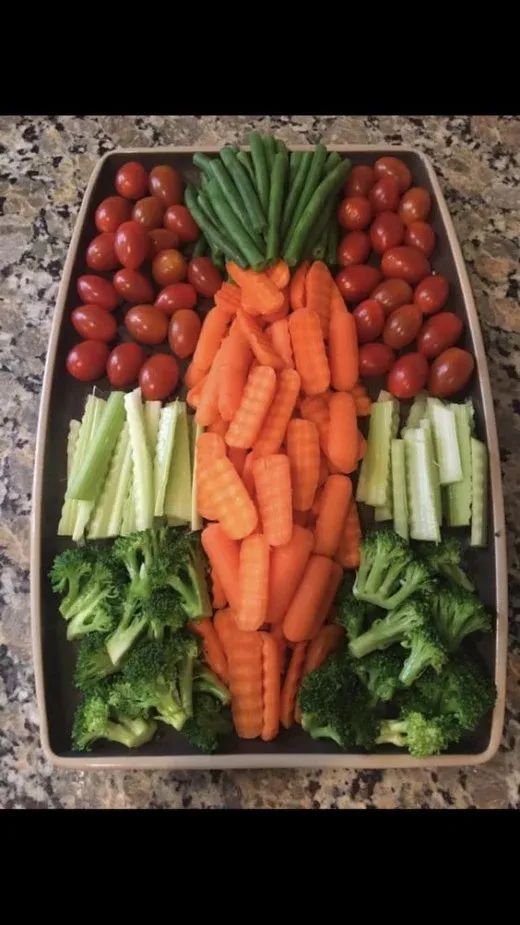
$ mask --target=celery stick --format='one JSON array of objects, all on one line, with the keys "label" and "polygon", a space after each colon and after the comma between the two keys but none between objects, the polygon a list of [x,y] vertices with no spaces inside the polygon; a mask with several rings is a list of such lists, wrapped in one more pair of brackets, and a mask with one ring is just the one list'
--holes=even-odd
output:
[{"label": "celery stick", "polygon": [[405,539],[408,539],[409,530],[408,525],[408,504],[407,499],[405,445],[404,440],[400,439],[393,439],[391,446],[391,464],[394,531]]},{"label": "celery stick", "polygon": [[202,427],[196,423],[194,415],[190,415],[188,419],[189,421],[190,442],[192,479],[191,508],[191,531],[197,531],[202,529],[202,519],[198,511],[197,505],[196,488],[196,445],[198,438],[203,431]]},{"label": "celery stick", "polygon": [[488,476],[489,466],[488,451],[484,443],[472,437],[471,442],[472,499],[471,533],[470,546],[485,547],[487,543]]},{"label": "celery stick", "polygon": [[170,472],[179,408],[181,403],[177,401],[164,407],[161,412],[155,453],[154,468],[155,503],[154,509],[155,517],[164,515],[165,498]]},{"label": "celery stick", "polygon": [[103,487],[90,520],[87,535],[89,539],[99,539],[118,536],[120,531],[122,516],[123,504],[127,496],[130,477],[132,460],[128,426],[125,421],[112,457],[109,470]]},{"label": "celery stick", "polygon": [[162,406],[162,401],[148,401],[144,403],[144,413],[145,425],[149,448],[153,458],[155,454]]},{"label": "celery stick", "polygon": [[170,470],[164,503],[164,511],[169,523],[189,523],[191,519],[192,475],[189,426],[188,422],[187,407],[184,402],[177,402],[178,408]]},{"label": "celery stick", "polygon": [[473,427],[473,406],[471,400],[461,404],[452,403],[450,406],[455,416],[457,435],[457,440],[460,454],[462,469],[462,481],[447,486],[446,492],[447,521],[450,527],[469,526],[471,518],[472,473],[471,468],[471,438]]},{"label": "celery stick", "polygon": [[79,471],[72,476],[70,486],[67,491],[67,497],[82,500],[94,502],[101,488],[109,466],[110,459],[124,422],[124,392],[112,392],[107,402],[97,431],[88,446],[84,457],[80,462]]},{"label": "celery stick", "polygon": [[432,424],[436,455],[439,471],[439,481],[441,485],[445,485],[461,481],[463,476],[457,436],[456,420],[451,406],[445,404],[437,398],[427,398],[427,414]]},{"label": "celery stick", "polygon": [[377,400],[379,402],[388,401],[392,401],[393,397],[391,393],[385,390],[380,390]]},{"label": "celery stick", "polygon": [[440,532],[435,500],[435,489],[432,480],[432,457],[428,437],[427,430],[422,428],[407,428],[404,438],[405,448],[407,495],[409,514],[410,535],[413,539],[440,542]]},{"label": "celery stick", "polygon": [[434,494],[435,506],[439,527],[442,523],[442,516],[443,518],[441,488],[439,480],[439,471],[435,453],[435,447],[433,435],[433,430],[430,419],[426,417],[421,420],[419,429],[425,433],[425,438],[427,450],[427,460],[430,471],[429,476],[433,486]]},{"label": "celery stick", "polygon": [[[72,537],[75,542],[79,542],[83,538],[86,526],[91,515],[94,505],[94,501],[76,500],[71,501],[73,507],[72,509],[74,518],[72,529]],[[102,403],[97,403],[94,408],[94,412],[89,442],[87,446],[91,444],[99,430],[106,408],[106,401],[102,399]],[[79,458],[78,463],[78,472],[81,467],[81,461]]]},{"label": "celery stick", "polygon": [[133,482],[133,476],[131,472],[129,483],[129,488],[127,496],[123,506],[122,519],[120,531],[120,535],[129,535],[137,530],[136,524],[134,495]]},{"label": "celery stick", "polygon": [[421,419],[426,416],[427,410],[427,393],[423,391],[418,393],[409,411],[406,422],[406,427],[415,427],[419,426]]},{"label": "celery stick", "polygon": [[[70,472],[68,476],[67,489],[71,482],[71,478],[77,473],[88,446],[91,441],[93,433],[97,426],[106,403],[103,399],[92,394],[87,397],[84,413],[80,425]],[[58,535],[67,536],[72,536],[78,512],[78,502],[68,498],[66,492],[58,528]]]},{"label": "celery stick", "polygon": [[387,504],[390,494],[390,447],[392,438],[396,436],[399,418],[399,404],[395,399],[387,401],[373,403],[370,419],[367,451],[363,460],[357,490],[357,499],[375,507],[381,507]]},{"label": "celery stick", "polygon": [[69,483],[71,476],[73,464],[81,423],[74,419],[69,422],[69,431],[67,441],[67,484]]},{"label": "celery stick", "polygon": [[141,390],[138,388],[125,395],[124,400],[132,450],[133,470],[133,493],[135,508],[135,530],[140,531],[151,528],[153,524],[154,500],[153,473],[153,462],[147,438],[144,413],[141,398]]},{"label": "celery stick", "polygon": [[382,522],[392,520],[393,516],[392,504],[391,503],[391,498],[389,498],[389,501],[386,505],[374,507],[374,518],[375,522]]}]

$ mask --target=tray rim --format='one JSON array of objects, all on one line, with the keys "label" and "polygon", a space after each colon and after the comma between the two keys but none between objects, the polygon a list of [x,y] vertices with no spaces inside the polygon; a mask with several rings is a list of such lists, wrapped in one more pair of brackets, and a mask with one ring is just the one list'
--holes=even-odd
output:
[{"label": "tray rim", "polygon": [[[423,162],[436,198],[436,203],[447,231],[448,240],[461,284],[468,324],[475,346],[475,356],[482,392],[483,412],[489,455],[491,499],[496,527],[494,536],[496,571],[495,591],[496,606],[495,679],[497,695],[488,744],[484,751],[474,754],[452,754],[420,759],[404,754],[285,754],[150,756],[64,757],[51,749],[45,694],[42,640],[42,616],[40,604],[41,538],[41,509],[45,451],[52,379],[68,289],[84,220],[89,209],[95,184],[106,162],[115,156],[124,155],[137,157],[143,154],[192,154],[198,151],[210,153],[220,151],[219,145],[200,145],[115,148],[99,158],[90,176],[76,220],[61,278],[49,338],[40,401],[35,449],[30,529],[30,583],[31,635],[41,746],[46,759],[53,767],[74,770],[207,770],[312,768],[377,769],[400,769],[475,766],[487,763],[497,752],[502,734],[505,713],[508,625],[508,588],[505,516],[497,429],[488,367],[480,323],[466,266],[456,231],[430,157],[422,151],[407,145],[332,144],[326,148],[343,153],[370,154],[376,152],[412,154]],[[307,144],[287,145],[290,150],[312,150],[314,146]]]}]

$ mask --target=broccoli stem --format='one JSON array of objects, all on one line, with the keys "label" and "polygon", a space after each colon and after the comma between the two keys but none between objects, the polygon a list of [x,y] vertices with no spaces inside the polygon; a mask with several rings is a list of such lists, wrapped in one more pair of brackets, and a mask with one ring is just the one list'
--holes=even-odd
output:
[{"label": "broccoli stem", "polygon": [[406,739],[407,725],[406,721],[388,719],[390,720],[382,720],[379,734],[376,740],[376,744],[392,744],[398,747],[402,747],[406,746],[407,738]]},{"label": "broccoli stem", "polygon": [[384,649],[389,647],[395,643],[401,641],[403,634],[402,626],[387,622],[386,618],[377,621],[364,633],[349,643],[349,648],[352,655],[356,658],[361,658],[378,649]]},{"label": "broccoli stem", "polygon": [[146,626],[148,621],[146,616],[138,617],[134,615],[134,609],[132,603],[127,602],[122,620],[117,628],[107,641],[106,647],[111,660],[114,665],[118,665],[123,657],[132,646]]}]

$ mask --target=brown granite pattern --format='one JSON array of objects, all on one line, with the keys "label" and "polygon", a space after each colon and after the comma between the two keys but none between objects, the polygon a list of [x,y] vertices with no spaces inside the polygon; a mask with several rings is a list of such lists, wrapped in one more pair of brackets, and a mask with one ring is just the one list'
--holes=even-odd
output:
[{"label": "brown granite pattern", "polygon": [[[518,306],[520,222],[520,119],[515,117],[289,117],[277,118],[109,117],[0,118],[0,392],[2,399],[0,426],[0,769],[0,807],[73,808],[197,807],[288,808],[520,808],[520,653],[517,640],[520,608],[520,415],[520,312]],[[98,156],[117,146],[241,142],[252,127],[272,128],[288,142],[408,143],[425,151],[433,158],[468,264],[486,342],[498,419],[508,524],[511,610],[508,705],[504,738],[498,755],[487,767],[405,772],[287,771],[91,774],[56,771],[45,763],[39,745],[29,633],[28,567],[31,478],[39,395],[49,329],[60,276],[75,219],[88,178]]]}]

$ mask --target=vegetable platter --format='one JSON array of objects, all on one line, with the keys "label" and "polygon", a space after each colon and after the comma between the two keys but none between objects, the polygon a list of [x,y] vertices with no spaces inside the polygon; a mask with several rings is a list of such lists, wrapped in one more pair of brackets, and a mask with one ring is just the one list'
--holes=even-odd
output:
[{"label": "vegetable platter", "polygon": [[287,767],[399,768],[482,764],[496,754],[504,717],[507,632],[507,581],[503,500],[495,419],[483,340],[461,250],[432,163],[423,153],[404,147],[286,146],[274,137],[252,133],[249,147],[132,149],[110,152],[98,162],[86,190],[65,265],[51,332],[41,399],[34,478],[31,550],[31,597],[34,658],[43,750],[53,764],[69,768],[208,769]]}]

